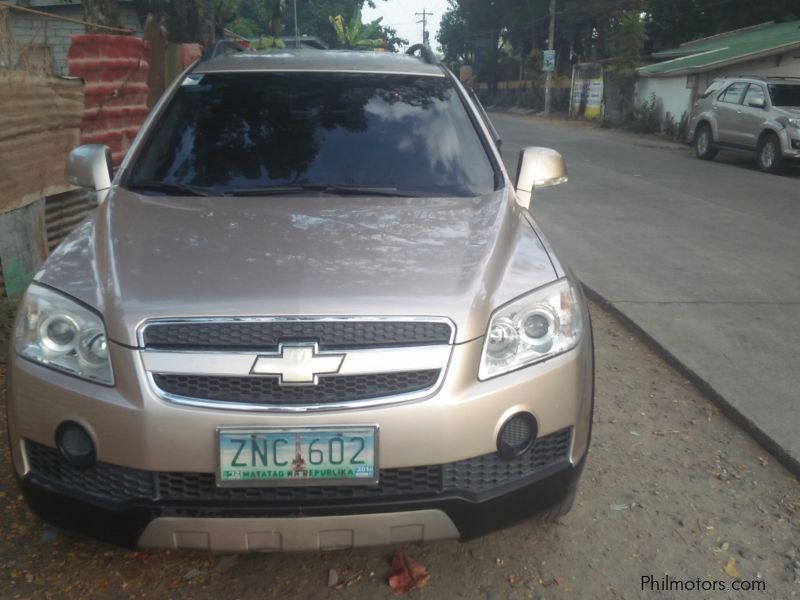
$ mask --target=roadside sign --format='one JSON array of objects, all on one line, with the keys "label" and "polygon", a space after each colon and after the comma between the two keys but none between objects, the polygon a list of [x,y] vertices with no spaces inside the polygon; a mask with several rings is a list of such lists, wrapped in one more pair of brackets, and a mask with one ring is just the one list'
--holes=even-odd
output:
[{"label": "roadside sign", "polygon": [[551,72],[555,70],[556,58],[556,50],[545,50],[543,54],[543,65],[542,70],[545,72]]}]

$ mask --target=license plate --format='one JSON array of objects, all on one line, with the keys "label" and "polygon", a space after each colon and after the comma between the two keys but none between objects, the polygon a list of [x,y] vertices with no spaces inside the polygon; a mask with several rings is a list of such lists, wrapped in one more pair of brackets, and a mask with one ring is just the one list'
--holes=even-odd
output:
[{"label": "license plate", "polygon": [[217,484],[222,487],[327,485],[374,485],[378,483],[378,430],[376,426],[358,426],[360,427],[278,429],[274,428],[221,428],[217,430],[219,462],[217,474]]}]

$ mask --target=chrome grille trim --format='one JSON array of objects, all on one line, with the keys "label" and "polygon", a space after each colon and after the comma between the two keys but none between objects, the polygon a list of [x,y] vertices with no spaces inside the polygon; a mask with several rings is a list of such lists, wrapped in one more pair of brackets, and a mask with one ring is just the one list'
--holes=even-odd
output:
[{"label": "chrome grille trim", "polygon": [[[236,376],[248,376],[253,374],[253,367],[257,359],[262,356],[272,356],[272,353],[245,352],[167,351],[145,350],[141,352],[145,369],[150,372],[162,374]],[[420,347],[382,348],[378,349],[342,351],[337,353],[346,355],[336,375],[359,375],[389,372],[397,372],[439,368],[446,363],[451,351],[451,346],[424,346]],[[321,357],[329,353],[320,353]]]},{"label": "chrome grille trim", "polygon": [[178,395],[162,389],[157,383],[156,376],[165,374],[180,375],[206,375],[232,377],[264,377],[253,370],[259,356],[272,355],[274,349],[268,346],[262,351],[252,348],[245,351],[220,349],[216,350],[183,348],[179,349],[153,349],[142,347],[139,353],[149,386],[156,396],[171,403],[201,408],[242,411],[296,413],[357,409],[426,399],[436,393],[443,383],[452,352],[456,326],[449,319],[438,317],[255,317],[251,318],[210,318],[156,319],[145,322],[137,332],[140,345],[144,345],[146,327],[156,323],[218,323],[263,322],[297,322],[334,321],[342,323],[377,322],[402,322],[411,321],[425,323],[448,324],[450,335],[448,344],[408,346],[404,345],[335,350],[330,346],[319,355],[334,353],[345,355],[338,372],[325,377],[397,373],[411,371],[438,370],[439,374],[433,385],[415,391],[355,399],[346,398],[329,402],[289,405],[279,403],[224,401]]}]

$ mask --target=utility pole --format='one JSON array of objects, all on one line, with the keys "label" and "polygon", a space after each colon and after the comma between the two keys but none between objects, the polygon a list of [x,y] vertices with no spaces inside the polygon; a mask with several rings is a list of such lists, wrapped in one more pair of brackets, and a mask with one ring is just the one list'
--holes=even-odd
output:
[{"label": "utility pole", "polygon": [[[555,26],[556,4],[556,0],[550,0],[550,18],[548,44],[548,50],[553,51],[555,42]],[[547,71],[545,87],[545,95],[544,112],[545,116],[550,116],[552,81],[553,71]]]},{"label": "utility pole", "polygon": [[423,38],[422,40],[424,45],[428,46],[429,44],[428,40],[427,21],[427,16],[433,16],[433,13],[428,13],[425,8],[424,8],[422,13],[415,13],[415,16],[419,17],[419,16],[423,17],[421,21],[417,21],[418,24],[421,23],[423,27]]},{"label": "utility pole", "polygon": [[297,10],[297,0],[294,0],[294,29],[295,45],[295,49],[299,49],[299,37],[298,33]]}]

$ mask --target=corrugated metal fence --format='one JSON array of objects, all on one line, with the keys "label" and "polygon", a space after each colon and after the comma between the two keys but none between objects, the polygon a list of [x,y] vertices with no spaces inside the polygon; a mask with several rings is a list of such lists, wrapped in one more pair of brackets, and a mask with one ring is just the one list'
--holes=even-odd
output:
[{"label": "corrugated metal fence", "polygon": [[90,193],[85,190],[75,190],[46,198],[45,213],[46,234],[48,253],[52,252],[59,243],[79,224],[84,220],[89,213],[97,206],[94,194]]}]

